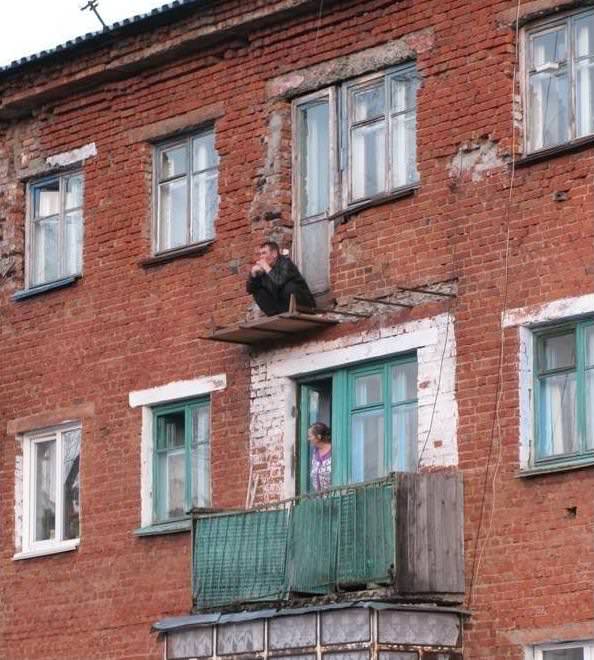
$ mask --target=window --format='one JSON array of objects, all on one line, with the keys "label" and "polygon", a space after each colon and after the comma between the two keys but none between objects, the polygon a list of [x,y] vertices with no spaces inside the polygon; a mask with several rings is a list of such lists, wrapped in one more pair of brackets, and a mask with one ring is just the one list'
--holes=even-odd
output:
[{"label": "window", "polygon": [[204,242],[214,239],[215,233],[214,225],[219,203],[218,188],[218,167],[219,159],[215,146],[215,134],[213,128],[196,134],[163,144],[156,149],[156,218],[155,249],[157,253]]},{"label": "window", "polygon": [[154,408],[154,464],[153,471],[155,496],[153,500],[155,522],[163,522],[185,518],[192,507],[208,507],[210,503],[209,434],[209,400],[194,401],[168,405]]},{"label": "window", "polygon": [[327,217],[342,208],[348,208],[415,183],[418,179],[416,160],[416,96],[419,83],[415,65],[411,64],[329,88],[295,101],[293,117],[294,133],[294,208],[299,231],[297,238],[297,257],[305,277],[314,293],[328,290],[329,280],[328,269],[330,232]]},{"label": "window", "polygon": [[311,458],[306,429],[314,422],[321,421],[331,426],[332,444],[332,481],[334,485],[372,480],[386,475],[392,471],[415,471],[417,467],[417,368],[416,355],[408,355],[391,360],[336,370],[302,382],[300,386],[300,431],[301,441],[300,464],[300,491],[309,491],[309,463]]},{"label": "window", "polygon": [[30,184],[30,217],[29,286],[33,287],[53,282],[68,276],[82,274],[83,215],[83,177],[81,173],[73,173],[49,178]]},{"label": "window", "polygon": [[594,12],[589,11],[572,15],[560,20],[550,21],[527,33],[526,48],[526,82],[528,151],[533,151],[561,144],[594,133]]},{"label": "window", "polygon": [[534,647],[527,652],[527,659],[534,660],[594,660],[594,642],[572,642],[568,643],[541,645]]},{"label": "window", "polygon": [[24,519],[22,549],[23,553],[32,552],[54,551],[60,547],[68,548],[78,544],[80,519],[80,455],[81,433],[80,427],[64,427],[59,429],[32,434],[24,438],[24,485],[23,489]]},{"label": "window", "polygon": [[536,441],[536,462],[564,461],[594,456],[594,320],[586,320],[555,327],[536,333],[535,370],[535,408],[537,416]]}]

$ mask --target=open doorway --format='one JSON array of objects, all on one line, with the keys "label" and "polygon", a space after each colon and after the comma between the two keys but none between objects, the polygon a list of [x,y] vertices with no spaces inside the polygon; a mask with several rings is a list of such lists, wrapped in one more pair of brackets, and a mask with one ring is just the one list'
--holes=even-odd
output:
[{"label": "open doorway", "polygon": [[322,422],[331,427],[332,417],[332,377],[324,377],[305,382],[300,384],[300,415],[299,422],[300,440],[299,445],[301,449],[299,453],[299,472],[297,481],[299,494],[311,492],[310,474],[311,454],[312,449],[307,440],[307,430],[314,422]]}]

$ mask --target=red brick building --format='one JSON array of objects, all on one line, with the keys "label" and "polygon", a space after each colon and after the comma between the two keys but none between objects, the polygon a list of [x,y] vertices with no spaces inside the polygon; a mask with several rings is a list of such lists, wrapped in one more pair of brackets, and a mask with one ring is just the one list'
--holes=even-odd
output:
[{"label": "red brick building", "polygon": [[[594,13],[586,1],[274,0],[186,0],[5,67],[0,72],[0,652],[2,658],[316,657],[455,658],[590,660],[594,657],[593,531],[594,313],[593,271]],[[289,250],[310,283],[322,313],[288,312],[281,318],[259,317],[244,285],[259,245],[267,237]],[[332,431],[332,481],[335,491],[296,499],[310,489],[307,427],[319,419]]]}]

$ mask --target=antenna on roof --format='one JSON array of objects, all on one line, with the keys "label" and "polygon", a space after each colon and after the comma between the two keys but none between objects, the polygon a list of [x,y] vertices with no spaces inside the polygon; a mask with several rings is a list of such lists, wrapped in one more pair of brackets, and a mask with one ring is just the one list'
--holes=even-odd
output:
[{"label": "antenna on roof", "polygon": [[98,11],[97,7],[99,0],[88,0],[87,4],[80,8],[81,11],[90,10],[93,12],[102,25],[103,29],[107,29],[108,27],[106,23],[103,20]]}]

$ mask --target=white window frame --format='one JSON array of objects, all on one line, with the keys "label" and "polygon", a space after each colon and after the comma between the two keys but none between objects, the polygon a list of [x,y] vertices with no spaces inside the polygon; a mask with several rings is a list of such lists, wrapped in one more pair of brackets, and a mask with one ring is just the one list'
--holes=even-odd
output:
[{"label": "white window frame", "polygon": [[[407,62],[395,67],[354,79],[345,83],[341,87],[341,104],[342,114],[340,120],[342,147],[341,154],[342,204],[344,209],[355,207],[364,203],[412,186],[419,184],[418,169],[416,179],[412,182],[397,186],[392,186],[394,164],[392,163],[391,142],[394,115],[401,114],[391,112],[390,88],[389,81],[391,76],[398,73],[415,72],[418,80],[420,80],[415,62]],[[385,159],[384,190],[369,197],[353,199],[352,190],[352,161],[353,151],[351,143],[351,128],[355,124],[350,100],[352,91],[370,86],[379,81],[383,81],[385,93]]]},{"label": "white window frame", "polygon": [[[153,254],[159,255],[209,243],[216,239],[216,223],[220,202],[220,196],[218,191],[219,179],[220,157],[216,148],[216,131],[214,125],[210,124],[191,132],[155,144],[153,151],[153,229],[152,246]],[[194,173],[192,169],[193,153],[193,139],[212,133],[215,142],[216,166],[202,171],[216,171],[218,200],[213,222],[213,236],[197,242],[192,242],[192,177]],[[186,179],[186,242],[180,246],[162,248],[160,244],[160,234],[161,200],[160,185],[168,181],[172,181],[178,178]],[[166,150],[185,145],[186,153],[186,170],[184,174],[177,177],[161,178],[161,153]]]},{"label": "white window frame", "polygon": [[[13,557],[19,559],[74,550],[79,546],[81,518],[79,513],[79,537],[72,539],[62,539],[63,529],[63,499],[64,495],[62,486],[63,480],[63,437],[65,433],[77,430],[81,433],[81,447],[79,456],[82,455],[82,427],[80,423],[71,423],[25,434],[23,438],[23,508],[21,550]],[[33,450],[35,445],[50,440],[56,441],[56,507],[55,520],[56,538],[51,540],[34,541],[36,505],[35,492],[35,454]]]},{"label": "white window frame", "polygon": [[[594,131],[582,136],[577,137],[576,112],[576,88],[575,65],[576,60],[574,47],[573,24],[574,20],[589,14],[594,16],[594,11],[591,7],[582,10],[566,12],[531,24],[523,29],[521,41],[521,68],[522,94],[524,111],[522,120],[525,149],[526,154],[536,153],[571,143],[577,140],[582,140],[590,136],[594,135]],[[557,144],[539,147],[534,147],[530,141],[530,129],[532,110],[530,105],[529,82],[531,70],[530,65],[531,39],[536,35],[551,31],[564,25],[566,29],[567,70],[568,74],[569,97],[568,116],[568,139]]]},{"label": "white window frame", "polygon": [[[69,211],[80,210],[82,218],[82,238],[84,246],[84,227],[85,223],[84,214],[85,178],[82,169],[74,169],[41,177],[28,181],[26,193],[25,254],[26,254],[25,289],[34,289],[48,285],[68,277],[77,277],[83,275],[83,259],[81,254],[81,267],[78,273],[65,273],[65,257],[64,228],[66,211],[64,183],[66,179],[77,176],[82,178],[82,197],[80,207],[72,207]],[[57,259],[58,263],[58,275],[55,279],[34,283],[35,258],[33,225],[35,221],[34,192],[36,188],[56,180],[59,182],[59,238]]]},{"label": "white window frame", "polygon": [[577,642],[550,643],[537,645],[527,648],[525,652],[525,660],[545,660],[544,655],[544,651],[552,651],[568,649],[584,649],[583,660],[594,660],[594,641],[590,640]]}]

